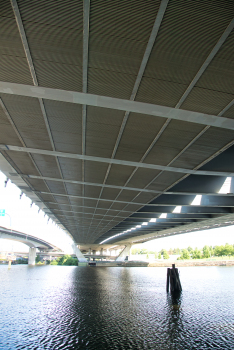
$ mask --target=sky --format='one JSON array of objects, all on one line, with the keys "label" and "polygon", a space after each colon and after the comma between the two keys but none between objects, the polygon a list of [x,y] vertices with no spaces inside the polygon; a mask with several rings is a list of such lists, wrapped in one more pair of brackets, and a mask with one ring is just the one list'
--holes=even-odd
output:
[{"label": "sky", "polygon": [[[43,211],[38,212],[38,208],[34,203],[31,208],[31,201],[24,193],[21,199],[20,198],[21,190],[17,188],[14,184],[8,181],[6,188],[5,183],[6,178],[4,174],[0,172],[0,209],[5,209],[7,214],[4,218],[0,216],[0,226],[11,228],[43,239],[55,245],[68,253],[72,252],[71,244],[73,243],[71,237],[64,231],[56,226],[50,218],[48,223],[48,218]],[[223,227],[209,230],[192,232],[153,240],[140,245],[133,246],[137,248],[143,247],[155,251],[160,251],[161,249],[180,248],[187,248],[188,246],[201,248],[205,245],[221,245],[227,243],[234,244],[234,226]],[[0,251],[18,251],[27,252],[29,248],[24,244],[4,239],[0,239]]]},{"label": "sky", "polygon": [[[34,203],[31,208],[31,200],[24,193],[21,199],[20,198],[21,190],[8,180],[6,188],[5,183],[6,178],[4,174],[0,172],[0,209],[4,209],[8,215],[4,217],[0,215],[0,226],[14,229],[40,238],[51,243],[67,252],[72,252],[71,248],[72,240],[67,233],[56,226],[50,218],[48,223],[48,216],[44,217],[45,213],[41,210],[38,214],[39,209]],[[22,243],[15,242],[11,240],[0,239],[0,251],[10,250],[17,251],[28,251],[28,246]]]}]

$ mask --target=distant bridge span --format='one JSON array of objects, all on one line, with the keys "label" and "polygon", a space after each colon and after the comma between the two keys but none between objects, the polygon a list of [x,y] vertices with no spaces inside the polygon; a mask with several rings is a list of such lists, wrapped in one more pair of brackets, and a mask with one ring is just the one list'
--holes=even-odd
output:
[{"label": "distant bridge span", "polygon": [[28,260],[29,265],[35,265],[36,249],[38,249],[43,252],[48,251],[60,251],[62,250],[48,242],[36,237],[15,230],[11,230],[7,228],[3,227],[0,227],[0,238],[13,240],[16,241],[23,243],[29,246],[29,262]]}]

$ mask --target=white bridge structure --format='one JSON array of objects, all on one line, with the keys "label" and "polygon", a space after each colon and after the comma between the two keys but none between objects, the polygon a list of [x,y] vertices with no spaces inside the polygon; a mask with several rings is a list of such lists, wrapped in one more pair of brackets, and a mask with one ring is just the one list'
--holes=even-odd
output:
[{"label": "white bridge structure", "polygon": [[[31,200],[74,239],[77,255],[83,260],[82,251],[105,249],[105,244],[126,246],[126,252],[132,244],[170,235],[234,224],[234,70],[234,10],[233,1],[156,0],[120,1],[71,0],[43,1],[6,0],[1,2],[0,75],[0,170],[26,194]],[[220,192],[225,181],[229,184],[228,189]]]},{"label": "white bridge structure", "polygon": [[41,252],[59,252],[62,250],[55,246],[41,239],[21,232],[14,230],[9,229],[4,227],[0,227],[0,239],[8,239],[20,242],[25,244],[30,247],[29,248],[29,253],[28,264],[32,266],[35,265],[36,251],[37,248]]}]

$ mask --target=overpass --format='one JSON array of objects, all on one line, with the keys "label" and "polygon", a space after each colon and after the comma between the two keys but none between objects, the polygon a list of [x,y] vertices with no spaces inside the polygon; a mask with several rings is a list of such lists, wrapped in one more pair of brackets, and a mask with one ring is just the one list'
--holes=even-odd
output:
[{"label": "overpass", "polygon": [[0,227],[0,238],[3,239],[8,239],[20,242],[25,244],[29,246],[29,257],[28,264],[31,265],[35,265],[36,249],[39,249],[40,252],[59,252],[62,250],[55,246],[39,238],[14,230],[8,229],[4,227]]},{"label": "overpass", "polygon": [[[9,0],[1,4],[2,32],[0,42],[1,69],[0,74],[0,152],[0,169],[40,208],[53,220],[73,237],[80,250],[98,249],[99,245],[112,244],[129,246],[133,243],[146,241],[154,238],[203,229],[234,224],[234,218],[234,98],[234,65],[234,12],[233,1],[154,0],[120,1],[37,1]],[[229,187],[224,193],[218,193],[228,177]],[[199,204],[194,204],[195,198],[199,198]]]}]

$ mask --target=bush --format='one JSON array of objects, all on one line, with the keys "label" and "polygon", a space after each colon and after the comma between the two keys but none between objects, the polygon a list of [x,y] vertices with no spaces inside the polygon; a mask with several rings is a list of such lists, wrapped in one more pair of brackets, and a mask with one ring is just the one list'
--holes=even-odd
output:
[{"label": "bush", "polygon": [[56,259],[57,260],[53,260],[50,264],[51,265],[55,265],[72,266],[77,266],[78,264],[78,259],[76,258],[74,258],[69,255],[65,255],[61,257]]},{"label": "bush", "polygon": [[192,259],[201,259],[202,257],[201,251],[196,247],[194,251],[192,253]]},{"label": "bush", "polygon": [[54,261],[51,261],[50,265],[58,265],[58,264],[57,260],[52,260]]},{"label": "bush", "polygon": [[77,266],[78,264],[78,260],[75,258],[70,257],[70,258],[67,259],[63,264],[63,265],[68,266]]},{"label": "bush", "polygon": [[182,252],[181,256],[176,260],[186,260],[190,259],[190,255],[187,249],[183,249]]}]

